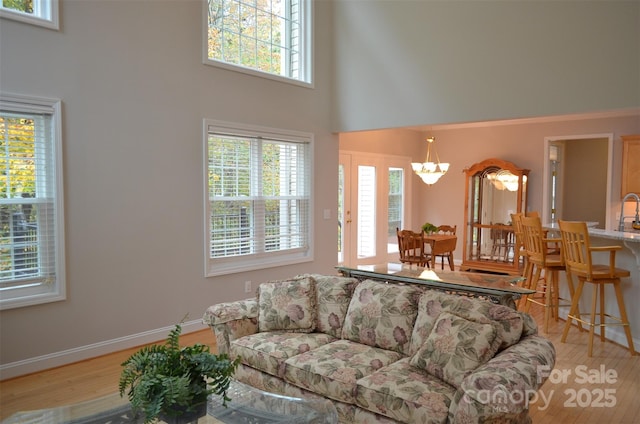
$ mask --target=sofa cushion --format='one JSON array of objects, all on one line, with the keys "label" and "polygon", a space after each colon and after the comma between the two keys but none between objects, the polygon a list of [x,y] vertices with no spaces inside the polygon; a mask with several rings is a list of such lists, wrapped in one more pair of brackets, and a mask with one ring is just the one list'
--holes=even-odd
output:
[{"label": "sofa cushion", "polygon": [[506,306],[492,303],[488,301],[464,296],[448,294],[433,290],[426,290],[420,299],[418,307],[418,312],[411,339],[410,355],[416,352],[424,343],[431,332],[435,322],[444,310],[467,319],[482,323],[497,322],[501,341],[500,350],[513,345],[520,340],[523,330],[523,318],[522,314]]},{"label": "sofa cushion", "polygon": [[478,323],[447,312],[442,311],[424,345],[411,357],[410,364],[414,366],[425,370],[434,376],[458,388],[466,376],[480,365],[485,363],[494,356],[500,344],[499,333],[494,323]]},{"label": "sofa cushion", "polygon": [[450,405],[456,392],[454,387],[418,368],[411,365],[409,358],[403,358],[357,381],[356,392],[356,404],[361,407],[370,411],[390,417],[400,422],[423,423],[446,423]]},{"label": "sofa cushion", "polygon": [[315,280],[317,297],[316,303],[317,307],[317,318],[316,331],[322,332],[333,336],[337,338],[341,337],[342,328],[347,311],[355,288],[358,283],[357,279],[350,277],[346,277],[333,275],[308,274]]},{"label": "sofa cushion", "polygon": [[330,343],[292,357],[286,360],[284,376],[285,380],[293,384],[332,399],[354,404],[356,383],[357,380],[389,364],[398,360],[402,357],[399,353],[365,345],[347,340],[337,340]]},{"label": "sofa cushion", "polygon": [[316,298],[315,281],[312,277],[307,276],[283,281],[273,281],[260,284],[257,290],[259,315],[258,320],[259,331],[265,331],[284,330],[300,332],[313,332],[316,325],[316,307],[315,302]]},{"label": "sofa cushion", "polygon": [[298,333],[282,331],[275,332],[259,333],[242,337],[231,342],[231,353],[232,357],[240,356],[242,363],[272,375],[282,377],[284,370],[284,363],[286,359],[328,343],[336,339],[324,333]]},{"label": "sofa cushion", "polygon": [[365,280],[358,285],[351,300],[342,330],[342,338],[356,342],[402,353],[407,357],[409,354],[410,342],[417,313],[417,307],[422,289],[416,286],[393,284],[369,280]]}]

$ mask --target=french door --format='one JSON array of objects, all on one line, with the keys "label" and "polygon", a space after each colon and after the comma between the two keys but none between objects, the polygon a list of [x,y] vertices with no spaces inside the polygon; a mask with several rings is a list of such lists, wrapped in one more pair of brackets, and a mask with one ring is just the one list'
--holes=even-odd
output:
[{"label": "french door", "polygon": [[407,218],[411,209],[408,193],[410,193],[410,158],[365,154],[358,152],[341,152],[339,159],[338,238],[338,264],[350,266],[398,261],[398,251],[396,229],[410,225]]}]

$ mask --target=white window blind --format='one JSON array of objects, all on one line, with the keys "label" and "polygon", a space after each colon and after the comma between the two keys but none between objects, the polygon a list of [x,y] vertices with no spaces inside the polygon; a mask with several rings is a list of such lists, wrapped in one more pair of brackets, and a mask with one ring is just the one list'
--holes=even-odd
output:
[{"label": "white window blind", "polygon": [[310,180],[310,136],[253,128],[232,128],[207,125],[206,141],[207,161],[207,259],[207,276],[310,260],[311,211]]},{"label": "white window blind", "polygon": [[59,140],[59,102],[4,96],[0,98],[0,304],[3,309],[57,299],[64,295],[63,270],[61,186]]},{"label": "white window blind", "polygon": [[376,256],[376,195],[377,191],[376,178],[376,167],[372,166],[358,165],[358,172],[358,245],[357,243],[358,258],[364,258]]}]

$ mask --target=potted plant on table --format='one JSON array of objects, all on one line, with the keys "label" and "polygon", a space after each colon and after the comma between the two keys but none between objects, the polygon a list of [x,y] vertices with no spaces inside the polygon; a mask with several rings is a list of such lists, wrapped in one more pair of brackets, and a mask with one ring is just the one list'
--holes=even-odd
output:
[{"label": "potted plant on table", "polygon": [[214,394],[222,396],[224,405],[228,401],[227,392],[231,378],[239,363],[239,358],[233,361],[226,355],[211,354],[208,346],[199,343],[181,348],[179,344],[179,337],[182,329],[179,323],[169,334],[165,344],[145,346],[133,354],[124,362],[119,382],[119,392],[122,397],[126,391],[133,410],[144,414],[146,424],[160,417],[165,421],[188,422],[206,414],[206,402],[209,395]]},{"label": "potted plant on table", "polygon": [[427,222],[423,224],[421,228],[422,230],[425,234],[429,234],[433,233],[437,231],[438,227],[433,224]]}]

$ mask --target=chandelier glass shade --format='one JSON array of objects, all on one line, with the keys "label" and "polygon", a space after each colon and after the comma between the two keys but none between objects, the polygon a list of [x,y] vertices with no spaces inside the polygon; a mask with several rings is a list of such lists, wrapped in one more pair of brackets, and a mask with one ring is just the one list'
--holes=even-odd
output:
[{"label": "chandelier glass shade", "polygon": [[449,169],[449,163],[441,163],[434,146],[435,157],[436,161],[432,162],[431,150],[435,140],[434,136],[427,138],[428,148],[425,162],[421,163],[412,163],[412,168],[417,175],[428,185],[431,185],[437,182]]},{"label": "chandelier glass shade", "polygon": [[[489,175],[489,179],[493,182],[493,184],[496,188],[500,190],[517,191],[519,187],[519,177],[513,174],[507,170],[501,170],[496,173]],[[526,175],[523,175],[523,184],[526,184],[527,179]]]}]

